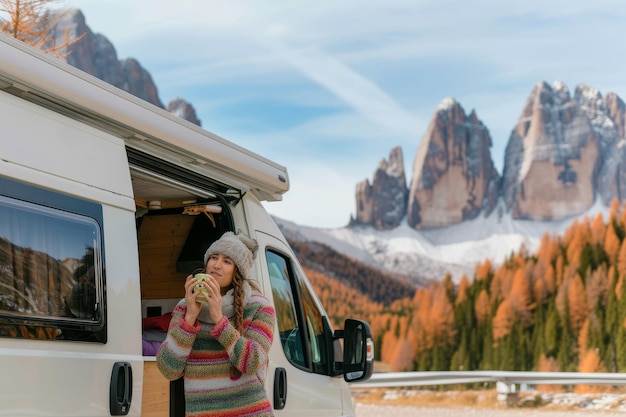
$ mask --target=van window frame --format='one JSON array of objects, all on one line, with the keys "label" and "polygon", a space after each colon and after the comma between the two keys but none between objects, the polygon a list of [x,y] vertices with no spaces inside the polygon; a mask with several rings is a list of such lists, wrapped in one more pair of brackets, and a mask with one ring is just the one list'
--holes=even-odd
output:
[{"label": "van window frame", "polygon": [[[82,286],[78,294],[86,297],[89,306],[93,302],[93,309],[86,310],[81,309],[79,314],[85,312],[86,316],[82,318],[66,302],[68,294],[56,294],[63,299],[63,307],[66,311],[64,315],[32,314],[26,311],[0,310],[0,337],[40,340],[53,340],[94,342],[103,344],[107,342],[106,293],[103,216],[102,205],[7,178],[0,178],[0,205],[14,211],[18,215],[22,214],[45,223],[48,218],[58,227],[81,225],[93,233],[93,248],[87,247],[84,255],[92,264],[86,274],[76,268],[71,274],[74,284],[87,283],[88,292],[83,291]],[[40,248],[34,251],[44,254],[51,259],[55,258]],[[9,238],[0,231],[0,238]],[[67,275],[61,279],[69,280]],[[80,278],[74,274],[83,274]]]},{"label": "van window frame", "polygon": [[[330,336],[326,324],[324,311],[320,309],[315,301],[316,297],[311,288],[307,284],[306,278],[300,274],[293,264],[293,257],[277,249],[267,247],[266,252],[266,261],[269,270],[273,262],[270,257],[276,256],[284,262],[284,272],[277,276],[277,271],[268,271],[276,311],[279,333],[280,343],[286,357],[292,365],[307,372],[330,376],[333,364],[333,353],[329,347],[333,345],[327,340]],[[297,327],[292,330],[289,335],[280,334],[282,314],[279,310],[282,305],[277,299],[281,297],[277,296],[275,284],[279,278],[287,282],[292,296],[292,305]],[[295,334],[302,348],[302,360],[294,359],[288,344],[295,342],[290,338]],[[316,316],[320,319],[318,324],[322,332],[316,336],[310,332],[314,329],[309,318]]]}]

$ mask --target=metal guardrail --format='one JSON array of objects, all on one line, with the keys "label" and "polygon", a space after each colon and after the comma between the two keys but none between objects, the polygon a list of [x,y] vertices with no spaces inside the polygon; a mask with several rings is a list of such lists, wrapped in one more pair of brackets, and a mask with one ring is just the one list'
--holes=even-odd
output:
[{"label": "metal guardrail", "polygon": [[486,382],[496,382],[499,392],[515,392],[515,384],[546,384],[569,385],[585,384],[592,385],[626,385],[626,373],[590,373],[568,372],[533,372],[511,371],[432,371],[428,372],[416,372],[374,373],[367,381],[351,383],[351,389],[368,388],[423,386],[450,384],[468,384]]}]

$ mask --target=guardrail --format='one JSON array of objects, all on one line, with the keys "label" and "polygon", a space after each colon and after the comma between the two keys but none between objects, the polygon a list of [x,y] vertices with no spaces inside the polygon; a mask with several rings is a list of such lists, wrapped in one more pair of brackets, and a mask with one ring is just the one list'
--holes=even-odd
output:
[{"label": "guardrail", "polygon": [[427,372],[416,372],[374,373],[367,381],[351,383],[351,389],[368,388],[423,386],[450,384],[468,384],[486,382],[495,382],[498,393],[514,393],[516,384],[546,384],[569,385],[585,384],[590,385],[626,385],[626,374],[616,373],[590,373],[568,372],[538,372],[504,371],[431,371]]}]

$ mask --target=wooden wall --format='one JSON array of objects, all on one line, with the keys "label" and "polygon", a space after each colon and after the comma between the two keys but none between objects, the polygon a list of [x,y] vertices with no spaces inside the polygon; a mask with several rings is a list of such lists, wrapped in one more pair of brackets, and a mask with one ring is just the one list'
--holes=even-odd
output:
[{"label": "wooden wall", "polygon": [[176,263],[196,216],[180,215],[157,215],[155,216],[145,216],[142,220],[138,235],[141,284],[142,299],[182,298],[184,294],[184,282],[188,273],[182,273],[176,272]]}]

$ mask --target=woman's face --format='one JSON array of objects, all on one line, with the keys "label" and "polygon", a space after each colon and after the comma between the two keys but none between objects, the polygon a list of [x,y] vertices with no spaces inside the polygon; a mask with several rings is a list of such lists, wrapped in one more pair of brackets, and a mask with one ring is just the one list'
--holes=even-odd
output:
[{"label": "woman's face", "polygon": [[234,273],[236,267],[232,259],[221,254],[213,254],[208,259],[206,267],[207,273],[213,276],[217,281],[222,289],[229,289],[232,285]]}]

